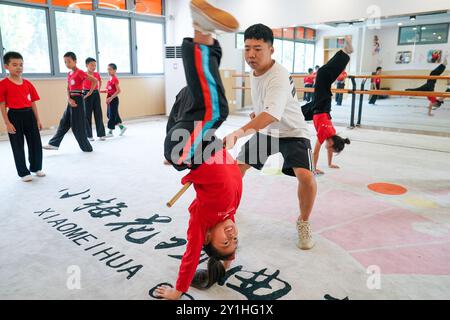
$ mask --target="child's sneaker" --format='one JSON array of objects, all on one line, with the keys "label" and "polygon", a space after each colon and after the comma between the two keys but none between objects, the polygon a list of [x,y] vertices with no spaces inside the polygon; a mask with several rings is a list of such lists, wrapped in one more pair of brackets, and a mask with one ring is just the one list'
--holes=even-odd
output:
[{"label": "child's sneaker", "polygon": [[106,139],[106,137],[104,136],[100,137],[99,138],[100,141],[105,141]]},{"label": "child's sneaker", "polygon": [[297,220],[297,226],[298,238],[299,238],[297,246],[301,249],[304,250],[308,250],[312,248],[315,244],[315,243],[312,238],[311,230],[310,225],[308,221],[303,221]]},{"label": "child's sneaker", "polygon": [[123,136],[123,135],[127,129],[128,128],[124,126],[120,129],[120,133],[119,136]]},{"label": "child's sneaker", "polygon": [[92,142],[96,140],[92,137],[89,137],[88,140]]},{"label": "child's sneaker", "polygon": [[46,146],[45,144],[42,148],[46,150],[58,150],[59,148],[55,146],[48,144]]},{"label": "child's sneaker", "polygon": [[191,5],[190,3],[192,18],[194,23],[194,29],[201,32],[205,34],[210,34],[217,30],[228,32],[235,32],[239,27],[239,23],[232,15],[227,12],[217,8],[213,6],[204,0],[191,0]]},{"label": "child's sneaker", "polygon": [[29,175],[21,177],[21,180],[24,182],[31,182],[33,179],[31,175]]},{"label": "child's sneaker", "polygon": [[106,136],[106,138],[113,137],[114,135],[113,136],[113,131],[111,130],[110,129]]},{"label": "child's sneaker", "polygon": [[40,171],[35,172],[36,176],[41,177],[45,177],[46,175],[42,170],[38,170]]}]

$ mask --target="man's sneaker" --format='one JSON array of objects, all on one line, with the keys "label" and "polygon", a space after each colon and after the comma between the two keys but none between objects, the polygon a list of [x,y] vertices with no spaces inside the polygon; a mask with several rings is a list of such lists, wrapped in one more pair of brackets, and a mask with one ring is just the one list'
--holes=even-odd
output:
[{"label": "man's sneaker", "polygon": [[33,180],[33,179],[31,175],[28,175],[21,177],[21,180],[24,182],[29,182]]},{"label": "man's sneaker", "polygon": [[308,250],[312,248],[315,244],[314,240],[312,238],[310,225],[308,221],[301,221],[297,220],[298,243],[297,245],[300,249],[304,250]]},{"label": "man's sneaker", "polygon": [[106,137],[104,136],[100,137],[99,138],[100,141],[105,141],[106,139]]},{"label": "man's sneaker", "polygon": [[45,177],[46,175],[42,170],[38,170],[40,171],[35,172],[36,176],[41,177]]},{"label": "man's sneaker", "polygon": [[228,32],[235,32],[239,27],[239,23],[232,15],[225,11],[217,8],[213,6],[204,0],[191,0],[191,5],[190,3],[192,17],[195,31],[196,30],[206,34],[210,33],[214,33],[216,30]]},{"label": "man's sneaker", "polygon": [[58,150],[59,148],[55,146],[48,144],[46,146],[45,144],[42,148],[46,150]]},{"label": "man's sneaker", "polygon": [[96,140],[92,137],[89,137],[88,140],[92,142]]},{"label": "man's sneaker", "polygon": [[122,136],[125,132],[127,129],[127,127],[123,126],[120,130],[119,136]]}]

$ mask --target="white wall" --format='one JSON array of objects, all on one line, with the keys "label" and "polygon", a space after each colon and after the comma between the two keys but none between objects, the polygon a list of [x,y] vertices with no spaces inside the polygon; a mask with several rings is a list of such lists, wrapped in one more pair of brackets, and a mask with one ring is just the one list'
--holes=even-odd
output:
[{"label": "white wall", "polygon": [[182,41],[184,37],[193,37],[192,19],[191,18],[189,6],[190,0],[165,0],[166,6],[166,45],[181,45]]},{"label": "white wall", "polygon": [[331,28],[327,30],[317,30],[316,35],[316,39],[315,64],[320,66],[324,64],[324,38],[329,37],[352,35],[352,41],[355,51],[352,55],[349,63],[349,67],[348,72],[354,74],[358,72],[360,64],[360,57],[362,53],[360,49],[361,43],[362,28],[355,27],[341,28]]},{"label": "white wall", "polygon": [[450,9],[449,0],[398,0],[394,1],[390,0],[316,0],[312,1],[302,0],[216,0],[215,3],[221,7],[230,11],[237,17],[241,24],[241,30],[255,23],[263,23],[273,28],[280,27],[287,27],[293,25],[302,25],[338,21],[357,20],[361,18],[373,18],[381,16],[387,16],[420,13]]},{"label": "white wall", "polygon": [[[380,53],[382,62],[381,65],[385,71],[410,70],[432,70],[436,65],[427,62],[427,55],[429,50],[434,49],[442,50],[444,53],[450,51],[450,41],[444,44],[420,45],[398,45],[398,38],[399,26],[393,26],[376,30],[368,30],[365,40],[365,50],[370,53],[372,49],[372,41],[374,35],[378,35],[380,41],[381,49]],[[395,58],[397,51],[410,51],[413,53],[412,60],[409,64],[395,64]],[[365,73],[373,71],[375,67],[370,58],[364,60],[362,71]]]}]

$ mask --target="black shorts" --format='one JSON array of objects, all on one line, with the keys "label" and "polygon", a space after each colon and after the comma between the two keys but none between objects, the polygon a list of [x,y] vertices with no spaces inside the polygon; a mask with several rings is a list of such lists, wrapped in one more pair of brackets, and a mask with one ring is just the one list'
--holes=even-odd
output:
[{"label": "black shorts", "polygon": [[290,176],[295,176],[293,168],[302,168],[313,171],[313,164],[310,140],[305,138],[298,138],[294,137],[284,138],[276,138],[261,133],[257,133],[251,137],[242,148],[237,158],[239,162],[247,164],[261,171],[269,156],[281,152],[284,159],[284,162],[282,170],[283,173]]}]

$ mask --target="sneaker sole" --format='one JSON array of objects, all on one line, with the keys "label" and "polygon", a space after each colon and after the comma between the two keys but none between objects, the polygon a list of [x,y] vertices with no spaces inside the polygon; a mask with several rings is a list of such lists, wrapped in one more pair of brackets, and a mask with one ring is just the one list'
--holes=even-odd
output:
[{"label": "sneaker sole", "polygon": [[[204,11],[196,6],[191,2],[192,17],[194,21],[198,21],[200,25],[206,29],[211,30],[219,30],[227,32],[233,32],[238,29],[239,25],[235,26],[230,26],[224,24],[216,18],[210,16]],[[223,13],[228,15],[234,18],[234,17],[222,10],[215,8],[211,6],[211,9],[217,12]]]}]

